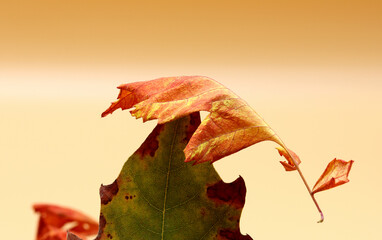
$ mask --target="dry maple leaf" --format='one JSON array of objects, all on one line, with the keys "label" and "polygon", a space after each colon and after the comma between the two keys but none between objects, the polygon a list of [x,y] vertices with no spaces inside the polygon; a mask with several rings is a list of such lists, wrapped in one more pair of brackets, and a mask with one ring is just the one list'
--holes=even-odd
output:
[{"label": "dry maple leaf", "polygon": [[231,91],[219,83],[210,78],[201,76],[184,76],[180,77],[170,77],[155,79],[150,81],[130,83],[119,86],[120,92],[117,101],[113,103],[102,115],[104,117],[119,108],[124,109],[135,108],[130,113],[137,118],[141,118],[145,121],[154,119],[158,119],[158,123],[165,123],[197,111],[208,111],[210,113],[203,121],[192,137],[185,149],[186,162],[193,160],[195,164],[208,161],[213,162],[238,151],[261,141],[270,140],[275,142],[284,148],[286,147],[281,140],[269,126],[250,106]]},{"label": "dry maple leaf", "polygon": [[274,142],[281,146],[279,153],[286,158],[288,162],[281,162],[287,171],[297,170],[321,215],[321,221],[323,221],[323,215],[308,184],[299,168],[300,160],[298,156],[287,148],[283,142],[264,120],[243,100],[227,88],[210,78],[202,76],[182,76],[178,77],[165,77],[147,81],[124,84],[119,86],[120,92],[118,98],[106,111],[102,113],[102,118],[118,109],[126,109],[135,108],[129,112],[137,118],[142,118],[144,122],[153,119],[158,119],[158,124],[163,124],[195,112],[208,111],[209,113],[196,130],[184,150],[186,163],[194,160],[194,164],[205,162],[213,162],[259,142],[269,140]]},{"label": "dry maple leaf", "polygon": [[[96,234],[98,231],[98,223],[91,218],[87,216],[82,213],[72,209],[50,204],[35,204],[33,206],[34,210],[40,214],[40,216],[36,240],[66,240],[66,236],[68,230],[83,238],[84,240],[88,236]],[[74,224],[69,229],[65,229],[65,224]]]},{"label": "dry maple leaf", "polygon": [[312,194],[314,194],[321,191],[327,190],[346,183],[349,182],[348,176],[354,161],[352,160],[348,161],[348,162],[343,160],[337,159],[336,158],[330,162],[323,173],[317,181],[314,187],[313,186]]}]

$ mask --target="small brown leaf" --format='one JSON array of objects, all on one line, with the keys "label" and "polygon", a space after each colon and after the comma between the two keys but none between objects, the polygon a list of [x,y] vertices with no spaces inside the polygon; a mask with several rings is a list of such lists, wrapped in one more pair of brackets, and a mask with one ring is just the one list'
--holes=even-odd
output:
[{"label": "small brown leaf", "polygon": [[343,184],[349,182],[348,177],[351,168],[354,161],[352,160],[351,160],[347,162],[343,160],[337,159],[336,158],[330,162],[323,173],[318,180],[313,188],[312,194],[313,193],[314,194],[318,192],[330,189]]},{"label": "small brown leaf", "polygon": [[[293,150],[288,149],[288,152],[283,148],[279,147],[275,148],[277,149],[281,157],[282,156],[288,161],[280,161],[281,165],[282,164],[286,171],[292,171],[296,170],[296,167],[293,162],[292,158],[294,159],[298,166],[301,162],[301,161],[297,154],[292,151]],[[287,153],[289,152],[289,154]]]}]

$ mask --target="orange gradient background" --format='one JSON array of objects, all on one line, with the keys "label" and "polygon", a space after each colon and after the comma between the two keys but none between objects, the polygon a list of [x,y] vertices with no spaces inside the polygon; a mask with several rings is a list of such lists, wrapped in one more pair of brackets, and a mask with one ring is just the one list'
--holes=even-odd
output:
[{"label": "orange gradient background", "polygon": [[38,220],[31,207],[35,202],[50,202],[79,209],[97,219],[99,212],[98,189],[101,183],[109,184],[116,178],[125,160],[135,151],[155,125],[155,121],[144,123],[131,117],[128,112],[117,111],[112,115],[102,119],[100,115],[118,95],[115,87],[122,83],[147,80],[165,76],[186,75],[204,75],[216,79],[247,101],[276,131],[288,146],[302,158],[301,168],[312,187],[329,161],[336,157],[346,160],[355,160],[348,184],[316,195],[326,217],[324,224],[316,224],[319,216],[297,173],[285,172],[279,162],[280,158],[273,143],[267,142],[258,144],[217,162],[215,166],[225,181],[232,181],[240,175],[245,179],[247,187],[247,199],[241,219],[241,230],[256,239],[339,240],[377,239],[381,238],[382,214],[381,173],[382,163],[379,151],[381,147],[382,121],[382,2],[378,0],[266,1],[99,1],[60,1],[0,1],[0,180],[2,185],[0,203],[0,231],[3,239],[34,239]]}]

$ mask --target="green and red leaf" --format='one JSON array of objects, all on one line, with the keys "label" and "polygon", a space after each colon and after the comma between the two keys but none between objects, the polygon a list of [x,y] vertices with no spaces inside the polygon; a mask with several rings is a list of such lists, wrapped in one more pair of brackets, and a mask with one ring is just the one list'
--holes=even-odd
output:
[{"label": "green and red leaf", "polygon": [[242,209],[245,201],[246,189],[244,180],[240,177],[232,183],[224,183],[219,176],[212,165],[205,163],[194,166],[189,163],[184,162],[185,156],[183,150],[193,133],[200,124],[200,118],[198,112],[164,124],[158,124],[146,140],[132,156],[125,163],[117,179],[110,185],[102,185],[100,189],[101,204],[100,227],[96,240],[153,239],[184,240],[188,239],[221,240],[237,239],[248,240],[253,238],[240,233],[239,222]]}]

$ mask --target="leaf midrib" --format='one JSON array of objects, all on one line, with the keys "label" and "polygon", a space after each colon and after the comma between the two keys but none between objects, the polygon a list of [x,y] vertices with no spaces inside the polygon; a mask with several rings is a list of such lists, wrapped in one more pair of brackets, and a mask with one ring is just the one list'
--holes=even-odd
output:
[{"label": "leaf midrib", "polygon": [[166,206],[167,196],[169,184],[169,180],[171,169],[171,165],[173,154],[173,148],[175,140],[177,136],[179,121],[176,121],[175,131],[174,132],[173,137],[170,148],[170,153],[168,166],[166,176],[166,184],[165,188],[164,201],[162,215],[162,225],[161,236],[161,240],[165,239],[164,238],[165,217],[166,210]]}]

